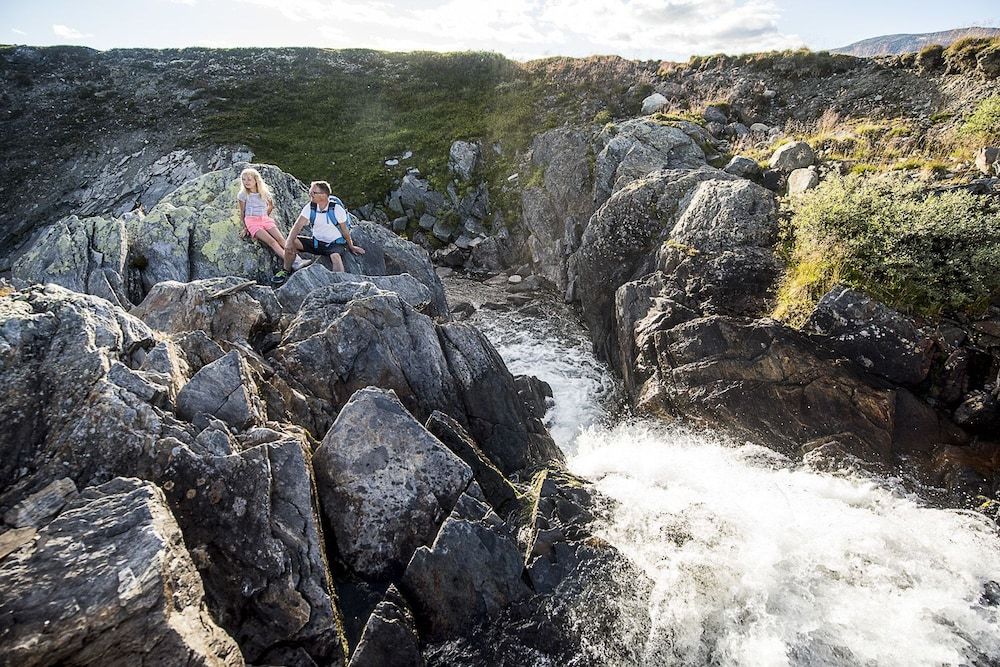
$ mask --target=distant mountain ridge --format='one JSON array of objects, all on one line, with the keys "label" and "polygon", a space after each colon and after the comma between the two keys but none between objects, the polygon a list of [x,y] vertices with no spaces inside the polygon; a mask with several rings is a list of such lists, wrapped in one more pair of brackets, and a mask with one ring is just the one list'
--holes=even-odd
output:
[{"label": "distant mountain ridge", "polygon": [[1000,28],[976,27],[968,27],[945,31],[917,34],[899,34],[879,36],[859,41],[846,46],[830,50],[831,52],[861,57],[868,57],[884,55],[898,55],[904,53],[919,51],[926,46],[933,44],[939,44],[946,46],[964,37],[995,37],[1000,36]]}]

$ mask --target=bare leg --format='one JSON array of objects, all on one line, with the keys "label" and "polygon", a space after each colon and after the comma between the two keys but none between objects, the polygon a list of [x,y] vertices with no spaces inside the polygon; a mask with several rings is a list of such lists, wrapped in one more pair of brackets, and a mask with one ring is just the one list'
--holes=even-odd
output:
[{"label": "bare leg", "polygon": [[293,248],[283,248],[284,271],[290,272],[292,268],[292,264],[298,252],[303,251],[303,244],[296,238],[292,240]]},{"label": "bare leg", "polygon": [[344,272],[345,268],[341,256],[337,253],[332,253],[329,257],[332,266],[333,272]]},{"label": "bare leg", "polygon": [[284,240],[281,235],[280,231],[274,228],[262,229],[258,230],[254,237],[255,239],[268,247],[281,259],[284,255]]}]

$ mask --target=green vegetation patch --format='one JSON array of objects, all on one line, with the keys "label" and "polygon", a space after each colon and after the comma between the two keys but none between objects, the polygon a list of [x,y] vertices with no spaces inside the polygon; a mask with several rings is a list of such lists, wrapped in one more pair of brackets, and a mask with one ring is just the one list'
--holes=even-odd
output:
[{"label": "green vegetation patch", "polygon": [[958,131],[961,136],[984,145],[997,145],[1000,141],[1000,96],[992,96],[981,101],[962,125]]},{"label": "green vegetation patch", "polygon": [[[540,77],[529,74],[520,65],[494,53],[382,53],[365,50],[318,52],[302,50],[290,62],[212,91],[209,112],[202,129],[207,138],[215,142],[248,144],[260,162],[272,163],[303,180],[327,179],[350,206],[381,201],[406,167],[415,166],[443,191],[447,178],[448,151],[453,140],[483,140],[500,143],[506,157],[525,147],[539,124],[536,111],[545,89]],[[394,173],[383,161],[401,155],[412,150],[413,158],[400,164]]]},{"label": "green vegetation patch", "polygon": [[857,175],[827,178],[818,188],[792,200],[792,241],[788,259],[789,263],[774,316],[800,326],[818,301],[837,281],[850,285],[901,311],[933,317],[943,313],[981,313],[1000,286],[1000,208],[988,198],[961,191],[928,193],[919,184],[893,174]]}]

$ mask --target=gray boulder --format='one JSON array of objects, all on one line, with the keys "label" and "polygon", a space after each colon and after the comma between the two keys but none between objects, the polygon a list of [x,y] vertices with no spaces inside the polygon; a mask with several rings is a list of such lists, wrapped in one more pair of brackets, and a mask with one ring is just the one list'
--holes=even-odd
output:
[{"label": "gray boulder", "polygon": [[656,92],[643,99],[640,111],[641,115],[649,115],[660,111],[665,107],[668,102],[668,98],[657,92]]},{"label": "gray boulder", "polygon": [[154,485],[120,477],[98,487],[89,488],[67,506],[60,516],[38,531],[38,540],[21,547],[0,561],[0,659],[6,665],[79,664],[128,665],[143,664],[180,665],[243,665],[243,658],[235,642],[215,624],[206,607],[201,580],[186,549],[181,533],[161,493]]},{"label": "gray boulder", "polygon": [[459,421],[500,469],[506,473],[562,457],[541,423],[531,418],[519,397],[512,377],[491,344],[476,328],[460,323],[437,324],[428,317],[416,312],[397,295],[379,291],[373,284],[344,284],[318,289],[306,298],[274,354],[277,370],[291,386],[305,394],[310,413],[301,420],[316,434],[326,433],[338,409],[358,390],[372,386],[393,390],[401,402],[419,419],[424,420],[436,409]]},{"label": "gray boulder", "polygon": [[931,337],[921,332],[909,318],[857,291],[842,285],[837,285],[824,295],[802,329],[820,344],[853,361],[866,370],[896,383],[912,387],[921,383],[929,373],[934,355],[934,343]]},{"label": "gray boulder", "polygon": [[538,135],[533,139],[531,155],[532,167],[543,172],[540,186],[526,186],[522,192],[522,219],[529,234],[527,245],[533,263],[543,275],[562,289],[566,286],[565,265],[567,255],[577,248],[583,230],[593,211],[591,169],[589,165],[593,154],[589,136],[575,129],[559,128]]},{"label": "gray boulder", "polygon": [[[247,164],[238,164],[229,168],[209,173],[186,183],[165,197],[145,217],[132,219],[127,225],[130,262],[138,268],[143,296],[157,283],[169,280],[181,282],[221,276],[239,276],[262,281],[269,280],[277,260],[272,252],[253,240],[240,238],[241,224],[237,202],[239,172]],[[307,200],[304,186],[295,178],[270,165],[255,165],[271,188],[277,209],[271,214],[285,233],[297,217],[301,207]]]},{"label": "gray boulder", "polygon": [[470,181],[479,164],[481,155],[480,147],[477,144],[463,141],[455,141],[451,146],[449,152],[449,168],[461,181]]},{"label": "gray boulder", "polygon": [[274,293],[286,312],[295,313],[308,294],[322,287],[336,284],[370,282],[382,291],[396,293],[411,306],[418,311],[425,312],[431,304],[432,298],[431,290],[407,273],[385,276],[358,276],[354,274],[333,272],[318,264],[297,271]]},{"label": "gray boulder", "polygon": [[787,173],[810,166],[815,162],[816,156],[809,144],[802,141],[793,141],[784,144],[778,148],[769,160],[770,168]]},{"label": "gray boulder", "polygon": [[994,147],[983,147],[978,152],[975,160],[975,164],[982,174],[989,176],[995,176],[1000,175],[1000,148]]},{"label": "gray boulder", "polygon": [[377,605],[368,618],[357,646],[348,667],[421,667],[425,664],[421,653],[413,614],[397,589],[394,585],[387,590],[385,598]]},{"label": "gray boulder", "polygon": [[174,281],[165,281],[154,285],[143,301],[131,310],[131,314],[139,318],[151,327],[168,334],[202,331],[215,340],[247,343],[258,334],[275,327],[281,313],[281,308],[272,289],[238,277],[220,277],[181,283]]},{"label": "gray boulder", "polygon": [[63,478],[52,482],[39,491],[29,496],[3,515],[4,524],[17,528],[31,527],[38,528],[59,512],[68,501],[77,496],[77,487],[70,478]]},{"label": "gray boulder", "polygon": [[392,392],[370,387],[356,392],[343,408],[315,455],[314,464],[323,512],[332,528],[340,556],[353,570],[364,576],[377,578],[401,572],[416,548],[431,541],[438,527],[472,478],[472,470],[414,419]]},{"label": "gray boulder", "polygon": [[721,108],[717,106],[711,105],[706,107],[702,114],[702,118],[709,123],[717,123],[725,126],[729,121],[728,114]]},{"label": "gray boulder", "polygon": [[427,180],[420,177],[419,173],[408,173],[403,178],[399,189],[395,194],[402,208],[402,212],[425,213],[436,216],[445,204],[445,197],[440,193],[433,190]]},{"label": "gray boulder", "polygon": [[243,360],[238,350],[233,350],[221,358],[201,368],[181,390],[176,399],[178,416],[191,422],[200,415],[210,415],[220,419],[233,428],[241,430],[263,423],[265,416],[264,409],[249,367]]},{"label": "gray boulder", "polygon": [[759,165],[755,160],[742,156],[734,156],[726,166],[724,171],[733,175],[750,180],[758,180],[761,175],[761,169]]},{"label": "gray boulder", "polygon": [[54,283],[74,291],[97,295],[125,308],[129,305],[123,282],[128,247],[124,221],[112,218],[92,217],[81,219],[74,215],[64,218],[45,230],[34,244],[12,266],[13,283],[20,288],[35,283]]},{"label": "gray boulder", "polygon": [[789,194],[801,194],[816,187],[819,183],[819,177],[815,170],[807,168],[794,169],[789,175],[787,185]]},{"label": "gray boulder", "polygon": [[[596,158],[594,196],[594,206],[600,206],[615,192],[628,183],[661,169],[695,169],[706,164],[705,150],[682,127],[671,125],[662,125],[647,119],[633,119],[620,124],[606,127],[598,136],[598,142],[601,148]],[[702,141],[707,142],[710,138],[705,136]]]},{"label": "gray boulder", "polygon": [[441,527],[432,545],[421,547],[414,552],[402,580],[402,588],[414,602],[414,606],[427,626],[428,639],[433,639],[457,633],[501,610],[504,606],[530,595],[530,589],[522,582],[523,560],[515,539],[505,524],[484,504],[464,494],[454,510]]}]

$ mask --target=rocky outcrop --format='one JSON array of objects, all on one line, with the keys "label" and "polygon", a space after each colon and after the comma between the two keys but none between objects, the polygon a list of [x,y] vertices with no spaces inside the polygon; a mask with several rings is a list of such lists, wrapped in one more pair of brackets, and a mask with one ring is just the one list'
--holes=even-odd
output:
[{"label": "rocky outcrop", "polygon": [[436,531],[472,478],[472,470],[419,424],[391,392],[370,388],[358,391],[343,408],[315,454],[315,466],[323,512],[332,528],[340,557],[355,571],[367,577],[379,578],[402,571],[415,549],[431,541]]},{"label": "rocky outcrop", "polygon": [[425,664],[419,646],[419,637],[416,630],[414,617],[406,602],[395,586],[390,586],[384,599],[375,607],[366,623],[355,651],[352,655],[349,667],[421,667]]},{"label": "rocky outcrop", "polygon": [[507,474],[562,457],[539,421],[530,418],[500,357],[482,334],[469,325],[457,323],[439,324],[417,312],[397,295],[383,292],[372,286],[344,284],[319,289],[308,296],[273,354],[280,373],[291,386],[300,388],[307,397],[310,413],[307,419],[314,434],[326,433],[336,413],[356,391],[372,385],[393,390],[399,399],[418,419],[426,419],[435,409],[451,416],[462,424],[501,470]]},{"label": "rocky outcrop", "polygon": [[307,295],[322,287],[336,284],[369,282],[383,291],[396,293],[413,308],[421,312],[426,312],[432,304],[432,294],[429,288],[407,273],[386,276],[378,275],[368,275],[360,276],[350,273],[333,272],[318,264],[315,264],[302,270],[294,272],[291,277],[274,293],[286,312],[296,313]]},{"label": "rocky outcrop", "polygon": [[206,608],[201,580],[184,545],[184,540],[162,494],[154,485],[133,479],[118,478],[96,487],[88,488],[48,524],[39,529],[37,537],[0,561],[0,660],[6,664],[30,665],[63,664],[133,665],[137,664],[239,666],[245,663],[236,642],[217,626]]}]

